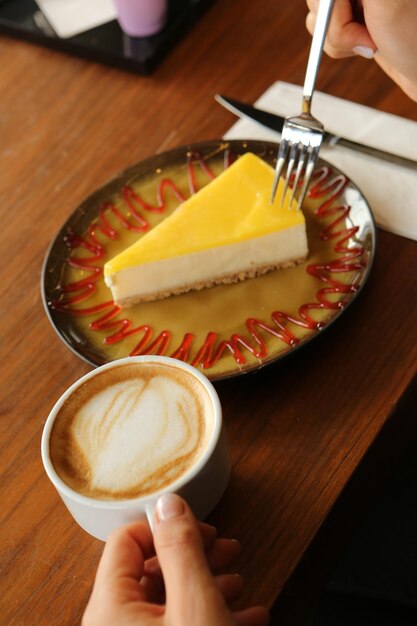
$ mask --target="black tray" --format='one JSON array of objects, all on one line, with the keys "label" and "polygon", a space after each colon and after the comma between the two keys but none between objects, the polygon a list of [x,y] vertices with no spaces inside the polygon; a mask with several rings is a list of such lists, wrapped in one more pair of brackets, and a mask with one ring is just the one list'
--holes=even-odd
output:
[{"label": "black tray", "polygon": [[67,39],[59,38],[40,11],[34,0],[0,0],[0,33],[7,34],[85,58],[143,74],[149,74],[169,51],[193,26],[208,6],[212,4],[213,0],[170,0],[167,24],[161,33],[148,37],[130,37],[124,34],[115,20]]}]

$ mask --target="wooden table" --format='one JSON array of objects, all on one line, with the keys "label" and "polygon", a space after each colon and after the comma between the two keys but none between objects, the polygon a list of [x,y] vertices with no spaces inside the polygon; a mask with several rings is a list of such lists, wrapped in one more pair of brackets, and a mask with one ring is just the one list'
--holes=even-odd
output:
[{"label": "wooden table", "polygon": [[[253,102],[277,79],[302,84],[310,38],[304,29],[305,2],[219,0],[150,77],[143,77],[69,56],[6,37],[0,38],[0,148],[2,348],[1,466],[2,470],[0,623],[9,625],[75,624],[80,620],[103,546],[77,527],[44,474],[39,453],[41,431],[48,412],[64,389],[90,369],[58,340],[43,310],[39,287],[40,270],[45,252],[56,231],[82,199],[130,164],[168,148],[222,136],[235,119],[212,101],[217,91]],[[394,410],[411,402],[417,359],[417,288],[415,266],[417,243],[380,231],[376,261],[368,286],[349,312],[316,342],[295,357],[252,376],[218,384],[232,449],[233,477],[225,497],[211,517],[223,533],[240,538],[243,548],[239,569],[246,578],[245,602],[270,604],[280,599],[284,623],[296,623],[294,606],[304,604],[327,568],[313,560],[318,536],[328,546],[341,545],[343,536],[324,532],[334,503],[352,489],[349,481],[366,454],[372,454],[375,440],[385,440],[382,452],[389,462],[413,430],[413,423]],[[337,62],[324,58],[317,88],[332,94],[417,120],[417,107],[386,78],[372,61],[354,59]],[[308,555],[311,579],[299,576]],[[361,473],[365,486],[371,474]],[[345,517],[345,527],[355,518]]]}]

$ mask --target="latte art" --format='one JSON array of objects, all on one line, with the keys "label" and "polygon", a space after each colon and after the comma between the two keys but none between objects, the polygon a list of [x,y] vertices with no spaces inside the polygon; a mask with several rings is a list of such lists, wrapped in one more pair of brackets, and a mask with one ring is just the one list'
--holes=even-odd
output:
[{"label": "latte art", "polygon": [[157,491],[176,481],[196,463],[206,447],[213,429],[213,416],[209,397],[203,385],[194,377],[168,365],[148,363],[119,366],[105,370],[79,387],[59,411],[51,433],[50,454],[53,465],[64,482],[83,495],[101,499],[120,499],[140,497]]}]

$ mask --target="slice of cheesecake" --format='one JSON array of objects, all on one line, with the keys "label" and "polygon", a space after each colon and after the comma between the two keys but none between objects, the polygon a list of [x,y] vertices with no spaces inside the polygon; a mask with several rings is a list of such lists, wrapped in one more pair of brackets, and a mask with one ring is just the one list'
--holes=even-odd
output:
[{"label": "slice of cheesecake", "polygon": [[215,179],[178,207],[176,211],[160,223],[134,244],[106,263],[104,267],[105,282],[111,289],[114,301],[125,306],[135,303],[163,298],[195,289],[200,289],[218,284],[235,282],[259,275],[270,270],[292,266],[304,260],[308,253],[305,220],[302,212],[297,210],[295,202],[289,207],[289,193],[281,207],[279,188],[273,205],[269,204],[274,172],[270,166],[254,154],[246,153]]}]

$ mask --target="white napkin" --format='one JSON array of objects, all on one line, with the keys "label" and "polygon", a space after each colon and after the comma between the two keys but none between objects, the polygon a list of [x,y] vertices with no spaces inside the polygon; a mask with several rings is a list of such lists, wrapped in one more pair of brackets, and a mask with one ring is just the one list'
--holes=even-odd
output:
[{"label": "white napkin", "polygon": [[116,19],[116,10],[113,4],[112,0],[35,0],[38,6],[58,36],[62,38],[66,38],[71,37],[110,21]]},{"label": "white napkin", "polygon": [[[373,212],[377,225],[383,229],[417,241],[417,171],[390,163],[340,147],[322,147],[320,155],[345,173],[359,188],[367,200]],[[322,93],[315,92],[313,104],[313,114],[322,121],[326,129],[334,134],[404,156],[417,161],[417,122],[412,121]],[[282,116],[300,113],[302,87],[279,81],[270,87],[255,104],[260,107]],[[248,120],[241,119],[225,135],[225,139],[257,139],[279,141],[279,134]]]}]

